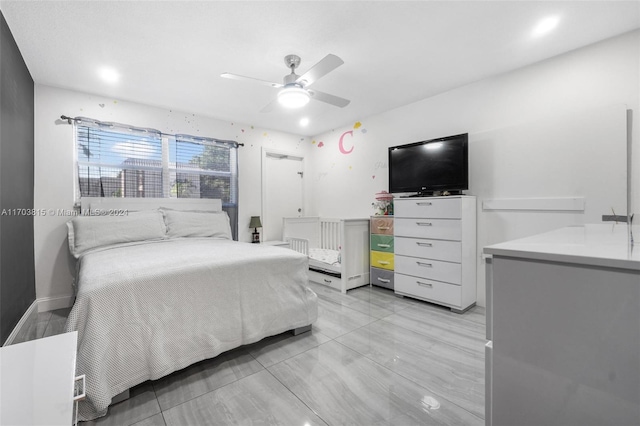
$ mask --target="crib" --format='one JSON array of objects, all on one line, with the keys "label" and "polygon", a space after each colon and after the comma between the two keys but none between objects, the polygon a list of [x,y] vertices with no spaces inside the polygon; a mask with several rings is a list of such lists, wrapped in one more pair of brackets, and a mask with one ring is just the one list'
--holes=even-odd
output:
[{"label": "crib", "polygon": [[369,284],[369,219],[335,219],[314,217],[283,218],[283,240],[288,242],[291,248],[309,256],[309,277],[310,281],[332,287],[344,293],[351,289]]}]

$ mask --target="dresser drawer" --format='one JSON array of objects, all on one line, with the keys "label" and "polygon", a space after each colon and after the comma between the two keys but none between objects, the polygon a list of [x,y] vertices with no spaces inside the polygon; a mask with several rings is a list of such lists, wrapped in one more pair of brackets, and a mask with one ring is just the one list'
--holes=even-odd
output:
[{"label": "dresser drawer", "polygon": [[390,270],[394,270],[394,253],[388,253],[375,251],[371,251],[371,265],[369,266],[373,267],[385,269]]},{"label": "dresser drawer", "polygon": [[396,218],[395,223],[395,236],[411,237],[453,240],[460,241],[462,233],[460,220],[450,219],[436,219]]},{"label": "dresser drawer", "polygon": [[461,212],[462,200],[459,198],[442,198],[426,199],[423,198],[419,199],[398,199],[394,200],[394,213],[396,217],[441,218],[461,218]]},{"label": "dresser drawer", "polygon": [[380,217],[371,217],[370,224],[371,234],[375,234],[394,235],[394,217],[386,217],[382,216]]},{"label": "dresser drawer", "polygon": [[378,286],[384,287],[393,290],[394,288],[394,272],[388,270],[371,267],[371,284]]},{"label": "dresser drawer", "polygon": [[449,305],[457,306],[461,306],[462,287],[437,281],[428,280],[395,273],[394,292],[403,294]]},{"label": "dresser drawer", "polygon": [[419,258],[397,255],[395,261],[395,268],[403,274],[411,275],[415,277],[419,277],[461,285],[461,264],[428,259]]},{"label": "dresser drawer", "polygon": [[328,286],[336,289],[341,290],[341,279],[336,277],[314,271],[310,270],[308,272],[309,281]]},{"label": "dresser drawer", "polygon": [[461,242],[457,241],[434,240],[414,238],[404,237],[396,237],[395,242],[395,254],[416,257],[440,260],[451,262],[461,262],[462,254]]},{"label": "dresser drawer", "polygon": [[371,234],[370,241],[370,249],[374,251],[386,252],[393,253],[394,251],[394,235],[379,235]]}]

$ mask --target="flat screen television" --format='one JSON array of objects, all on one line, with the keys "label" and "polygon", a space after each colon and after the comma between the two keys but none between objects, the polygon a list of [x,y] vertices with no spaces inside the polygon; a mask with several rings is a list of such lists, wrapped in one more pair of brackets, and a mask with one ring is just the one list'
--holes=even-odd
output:
[{"label": "flat screen television", "polygon": [[468,190],[468,133],[428,140],[388,148],[389,193],[416,193],[416,195],[432,195],[445,192],[452,194],[459,194],[464,190]]}]

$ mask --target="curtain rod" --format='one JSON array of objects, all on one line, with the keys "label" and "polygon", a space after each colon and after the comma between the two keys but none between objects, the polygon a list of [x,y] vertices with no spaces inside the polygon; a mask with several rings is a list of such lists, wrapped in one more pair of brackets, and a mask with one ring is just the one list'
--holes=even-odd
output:
[{"label": "curtain rod", "polygon": [[182,134],[175,134],[165,133],[155,129],[149,128],[143,128],[115,122],[103,122],[98,120],[85,117],[71,117],[61,114],[60,119],[67,120],[68,124],[86,122],[105,127],[121,127],[133,131],[149,133],[153,133],[164,136],[183,137],[189,138],[198,141],[203,141],[227,144],[234,145],[235,147],[244,146],[244,143],[228,140],[223,140],[212,138]]}]

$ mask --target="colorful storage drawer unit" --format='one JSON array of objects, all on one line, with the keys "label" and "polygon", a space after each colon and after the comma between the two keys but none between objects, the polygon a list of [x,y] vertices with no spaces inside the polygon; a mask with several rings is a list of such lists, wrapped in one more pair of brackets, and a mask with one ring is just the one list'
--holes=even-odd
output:
[{"label": "colorful storage drawer unit", "polygon": [[395,260],[394,249],[394,220],[393,216],[372,216],[370,222],[370,264],[371,268],[370,275],[372,284],[394,290],[394,266]]}]

